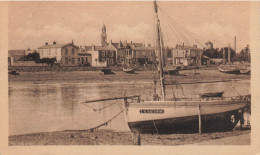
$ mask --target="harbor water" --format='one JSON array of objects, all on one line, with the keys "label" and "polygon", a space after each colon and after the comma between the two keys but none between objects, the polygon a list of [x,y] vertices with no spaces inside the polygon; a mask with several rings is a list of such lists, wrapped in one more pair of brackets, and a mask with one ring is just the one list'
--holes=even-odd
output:
[{"label": "harbor water", "polygon": [[[98,126],[109,120],[118,114],[120,114],[102,128],[118,131],[129,131],[125,118],[124,112],[120,113],[123,109],[122,100],[114,101],[108,101],[100,103],[94,103],[84,104],[79,102],[94,99],[113,97],[135,95],[141,95],[141,99],[150,100],[152,99],[153,89],[153,83],[149,82],[109,82],[87,83],[77,81],[63,82],[55,82],[47,81],[42,83],[26,82],[13,82],[9,83],[9,135],[15,135],[39,132],[45,132],[67,130],[83,130]],[[250,94],[250,80],[244,80],[242,81],[223,83],[210,83],[170,86],[166,86],[167,93],[167,97],[172,98],[173,96],[178,97],[193,97],[198,98],[200,93],[225,91],[224,96],[233,96]]]}]

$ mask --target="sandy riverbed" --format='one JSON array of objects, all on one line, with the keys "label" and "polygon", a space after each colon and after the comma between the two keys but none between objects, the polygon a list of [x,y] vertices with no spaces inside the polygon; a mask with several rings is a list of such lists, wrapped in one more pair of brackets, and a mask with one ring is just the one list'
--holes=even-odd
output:
[{"label": "sandy riverbed", "polygon": [[[19,135],[9,136],[9,145],[133,145],[132,136],[132,132],[116,132],[109,130],[96,130],[92,132],[88,131],[66,131],[48,132]],[[141,134],[141,145],[175,145],[200,144],[205,145],[205,141],[211,141],[211,144],[214,144],[215,140],[218,140],[217,144],[221,142],[225,144],[232,145],[250,145],[250,130],[244,130],[240,131],[235,129],[234,131],[222,132],[209,133],[197,134],[172,134],[168,135],[146,134]],[[226,139],[220,139],[229,137],[226,143]],[[232,141],[232,139],[236,139],[236,141]]]},{"label": "sandy riverbed", "polygon": [[[76,80],[88,82],[107,81],[147,81],[152,82],[154,79],[154,75],[153,71],[138,71],[134,74],[128,74],[121,71],[115,71],[114,74],[107,75],[103,75],[100,71],[74,71],[70,72],[62,71],[58,72],[50,71],[45,72],[20,72],[19,71],[20,75],[9,75],[9,82],[16,81],[39,81],[37,82],[44,81],[67,81]],[[180,75],[166,75],[166,82],[175,80],[179,82],[201,81],[206,80],[204,81],[213,80],[220,80],[243,79],[250,79],[250,75],[243,75],[225,74],[220,72],[215,68],[207,68],[209,69],[197,70],[195,75],[195,70],[186,70],[180,71]]]},{"label": "sandy riverbed", "polygon": [[[23,135],[17,135],[9,136],[9,145],[132,145],[132,132],[116,132],[108,130],[97,130],[93,132],[87,131],[63,131],[51,132],[35,133]],[[73,71],[69,72],[61,71],[58,72],[50,71],[44,72],[19,72],[21,75],[9,75],[9,83],[22,81],[24,82],[29,81],[39,83],[43,83],[47,81],[82,81],[86,82],[119,81],[140,81],[153,82],[154,78],[152,71],[137,71],[136,74],[127,74],[121,71],[117,71],[109,75],[104,75],[97,71]],[[234,131],[198,134],[186,134],[158,135],[145,134],[141,136],[141,145],[173,145],[196,144],[200,144],[201,142],[218,139],[228,137],[232,137],[241,135],[245,135],[248,140],[239,144],[243,144],[250,145],[250,130],[246,130],[240,131],[236,130]],[[180,75],[171,76],[166,74],[166,81],[191,82],[206,81],[213,80],[217,81],[222,80],[234,80],[232,79],[250,80],[250,75],[236,75],[220,73],[216,68],[209,68],[207,69],[197,70],[195,75],[195,70],[188,70],[180,71]],[[228,145],[237,145],[231,141],[230,141]]]}]

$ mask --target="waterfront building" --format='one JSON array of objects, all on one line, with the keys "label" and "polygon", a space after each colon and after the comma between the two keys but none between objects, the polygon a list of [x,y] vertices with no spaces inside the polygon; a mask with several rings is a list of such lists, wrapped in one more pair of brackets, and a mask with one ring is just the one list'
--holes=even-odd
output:
[{"label": "waterfront building", "polygon": [[205,50],[213,49],[213,43],[210,41],[209,41],[205,43]]},{"label": "waterfront building", "polygon": [[88,53],[91,54],[92,64],[93,67],[103,67],[114,66],[116,65],[117,49],[111,44],[110,44],[106,46],[93,46],[95,45],[90,46],[86,46],[85,48]]},{"label": "waterfront building", "polygon": [[84,48],[80,46],[78,50],[78,62],[79,66],[92,66],[92,57],[90,53]]},{"label": "waterfront building", "polygon": [[53,44],[51,44],[45,43],[45,45],[38,48],[37,52],[40,54],[40,59],[47,58],[56,58],[57,62],[58,63],[59,63],[63,66],[74,66],[78,65],[78,47],[74,45],[73,40],[72,43],[62,44],[57,44],[54,40]]},{"label": "waterfront building", "polygon": [[202,51],[201,49],[197,48],[197,45],[190,46],[176,45],[176,47],[172,49],[172,64],[175,65],[193,66],[196,66],[201,65],[201,61]]},{"label": "waterfront building", "polygon": [[20,59],[26,56],[26,50],[8,50],[8,66],[13,66],[13,63],[18,61]]}]

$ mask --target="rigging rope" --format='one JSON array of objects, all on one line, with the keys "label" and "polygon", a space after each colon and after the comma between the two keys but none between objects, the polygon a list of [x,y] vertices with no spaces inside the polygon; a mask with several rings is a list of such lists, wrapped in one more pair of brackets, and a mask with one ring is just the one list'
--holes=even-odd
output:
[{"label": "rigging rope", "polygon": [[163,144],[164,144],[164,143],[163,139],[160,138],[159,133],[157,129],[157,127],[153,119],[153,123],[155,127],[158,138],[159,139],[161,140]]},{"label": "rigging rope", "polygon": [[[181,26],[173,20],[173,18],[165,11],[160,8],[159,9],[163,17],[164,15],[168,17],[165,18],[170,21],[168,22],[170,23],[175,27],[177,32],[179,32],[179,36],[180,34],[189,45],[190,43],[186,37],[185,38],[185,34],[189,35],[191,38],[192,39],[196,42],[202,47],[203,47],[203,46],[200,41],[199,41],[193,36],[194,34],[190,31],[184,27]],[[178,37],[177,39],[179,40]],[[182,33],[183,32],[185,33]]]},{"label": "rigging rope", "polygon": [[121,111],[109,120],[95,127],[83,130],[63,130],[66,131],[92,131],[97,129],[101,127],[106,125],[114,119],[120,114],[125,111],[123,110]]},{"label": "rigging rope", "polygon": [[95,112],[99,111],[99,112],[109,107],[110,107],[115,104],[119,103],[120,100],[117,101],[107,106],[97,109],[91,107],[86,104],[82,104],[85,106],[91,109]]}]

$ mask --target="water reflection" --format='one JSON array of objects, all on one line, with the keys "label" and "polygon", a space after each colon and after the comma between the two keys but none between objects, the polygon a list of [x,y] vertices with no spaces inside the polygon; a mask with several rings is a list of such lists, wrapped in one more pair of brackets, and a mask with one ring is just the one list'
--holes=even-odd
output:
[{"label": "water reflection", "polygon": [[[141,94],[143,99],[152,99],[153,87],[153,83],[143,82],[121,82],[87,83],[72,82],[68,83],[51,82],[43,84],[35,84],[26,82],[10,83],[9,86],[9,133],[12,135],[47,131],[88,129],[104,123],[121,111],[122,106],[122,102],[115,103],[115,101],[108,101],[101,104],[97,103],[84,104],[78,103],[87,100],[116,96],[129,95],[136,95]],[[197,84],[177,86],[167,86],[166,88],[168,97],[199,97],[198,94],[201,93],[221,91],[225,91],[224,96],[243,95],[250,93],[249,81],[240,81],[233,84],[221,83]],[[128,131],[129,129],[125,121],[124,113],[122,113],[109,124],[103,128],[111,129],[119,131]],[[102,110],[97,110],[105,107],[109,107]]]}]

